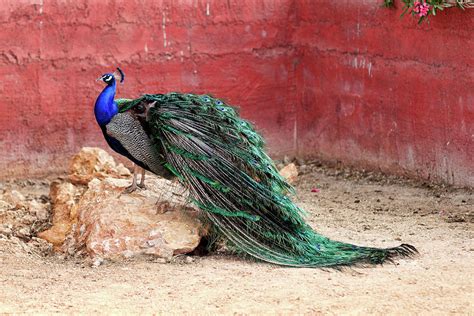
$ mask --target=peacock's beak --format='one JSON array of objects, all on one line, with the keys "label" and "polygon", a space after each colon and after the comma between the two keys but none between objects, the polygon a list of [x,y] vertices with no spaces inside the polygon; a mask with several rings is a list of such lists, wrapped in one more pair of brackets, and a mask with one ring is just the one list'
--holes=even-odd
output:
[{"label": "peacock's beak", "polygon": [[96,79],[96,83],[97,82],[102,80],[102,77],[100,77]]}]

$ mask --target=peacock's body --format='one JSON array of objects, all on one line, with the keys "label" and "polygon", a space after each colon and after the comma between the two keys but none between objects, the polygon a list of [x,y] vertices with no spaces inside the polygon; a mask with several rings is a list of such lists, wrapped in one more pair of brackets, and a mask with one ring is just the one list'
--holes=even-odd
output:
[{"label": "peacock's body", "polygon": [[[282,265],[300,267],[320,267],[350,265],[361,263],[379,264],[398,256],[409,256],[417,252],[413,246],[405,244],[392,248],[381,248],[363,247],[331,240],[315,232],[303,219],[304,212],[290,200],[289,196],[294,190],[280,175],[264,150],[264,141],[249,122],[239,117],[237,109],[220,100],[207,95],[173,93],[165,94],[146,94],[135,100],[120,99],[115,101],[109,96],[111,90],[115,93],[115,79],[111,73],[101,77],[107,86],[96,101],[96,117],[107,141],[112,148],[130,159],[141,167],[154,173],[168,178],[174,175],[188,189],[192,202],[200,208],[217,230],[223,235],[240,251],[262,260]],[[110,113],[107,119],[97,115],[99,113]],[[97,108],[112,109],[101,111]]]}]

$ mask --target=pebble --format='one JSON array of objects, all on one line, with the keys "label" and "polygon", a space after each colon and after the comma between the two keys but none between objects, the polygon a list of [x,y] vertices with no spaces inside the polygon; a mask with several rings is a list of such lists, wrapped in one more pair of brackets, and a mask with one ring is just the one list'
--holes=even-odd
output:
[{"label": "pebble", "polygon": [[94,268],[96,268],[103,264],[104,263],[104,259],[100,257],[96,257],[92,262],[91,266]]},{"label": "pebble", "polygon": [[9,236],[12,234],[12,225],[10,224],[4,224],[0,226],[0,234],[4,235]]},{"label": "pebble", "polygon": [[27,239],[31,237],[31,231],[30,227],[21,227],[16,233],[16,235],[20,238]]},{"label": "pebble", "polygon": [[299,171],[301,174],[305,174],[309,172],[309,169],[307,165],[302,165],[299,167]]}]

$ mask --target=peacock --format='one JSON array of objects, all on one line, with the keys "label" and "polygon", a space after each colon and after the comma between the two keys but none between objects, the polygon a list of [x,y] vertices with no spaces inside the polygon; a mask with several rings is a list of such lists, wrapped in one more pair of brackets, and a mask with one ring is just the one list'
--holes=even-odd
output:
[{"label": "peacock", "polygon": [[221,99],[205,94],[179,93],[145,94],[135,99],[115,99],[117,81],[124,82],[124,73],[118,68],[118,72],[104,74],[97,79],[107,84],[95,102],[95,118],[109,146],[118,153],[128,158],[142,170],[141,182],[137,185],[137,167],[134,168],[132,185],[127,188],[127,193],[144,186],[145,170],[168,179],[177,179],[189,192],[190,201],[200,209],[215,231],[224,238],[240,253],[274,264],[296,267],[338,267],[354,265],[379,264],[392,261],[396,257],[411,257],[417,253],[416,248],[408,244],[390,248],[365,247],[332,240],[314,231],[304,220],[305,212],[289,199],[295,191],[279,173],[274,163],[264,150],[264,140],[250,122],[240,117],[237,109]]}]

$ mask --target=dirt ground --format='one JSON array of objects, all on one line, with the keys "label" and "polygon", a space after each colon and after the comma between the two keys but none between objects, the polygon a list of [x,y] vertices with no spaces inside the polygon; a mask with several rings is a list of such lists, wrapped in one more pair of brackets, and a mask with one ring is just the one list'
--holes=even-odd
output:
[{"label": "dirt ground", "polygon": [[[285,268],[264,263],[246,261],[230,255],[219,254],[178,258],[169,264],[145,258],[122,262],[107,262],[95,268],[85,261],[66,259],[58,255],[46,255],[35,242],[0,236],[0,313],[115,313],[242,314],[423,314],[427,315],[474,314],[473,268],[474,260],[474,193],[468,190],[432,186],[380,175],[327,168],[315,165],[305,165],[301,169],[304,173],[297,181],[297,203],[309,212],[308,219],[315,229],[332,238],[359,244],[387,247],[405,242],[415,245],[421,254],[417,257],[382,266],[333,270]],[[48,181],[4,182],[0,188],[15,188],[31,199],[48,193]],[[311,192],[311,188],[319,188],[320,192]]]}]

